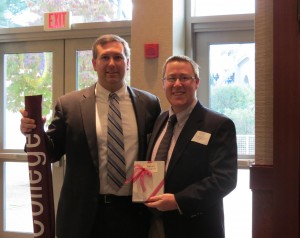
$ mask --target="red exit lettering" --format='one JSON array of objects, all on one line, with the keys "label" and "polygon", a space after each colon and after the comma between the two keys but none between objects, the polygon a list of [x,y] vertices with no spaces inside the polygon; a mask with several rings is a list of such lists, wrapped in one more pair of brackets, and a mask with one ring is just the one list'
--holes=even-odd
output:
[{"label": "red exit lettering", "polygon": [[67,12],[56,12],[54,13],[49,13],[48,23],[48,27],[51,29],[64,28],[66,25],[66,16]]}]

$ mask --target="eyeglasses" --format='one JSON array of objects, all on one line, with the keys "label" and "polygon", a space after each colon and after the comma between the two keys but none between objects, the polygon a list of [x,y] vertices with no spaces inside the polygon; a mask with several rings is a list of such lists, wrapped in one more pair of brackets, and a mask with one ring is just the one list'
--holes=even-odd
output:
[{"label": "eyeglasses", "polygon": [[195,78],[195,77],[187,75],[182,75],[178,76],[168,76],[162,79],[165,80],[169,83],[170,83],[174,84],[177,80],[178,78],[180,82],[180,83],[184,83],[190,80],[196,79]]}]

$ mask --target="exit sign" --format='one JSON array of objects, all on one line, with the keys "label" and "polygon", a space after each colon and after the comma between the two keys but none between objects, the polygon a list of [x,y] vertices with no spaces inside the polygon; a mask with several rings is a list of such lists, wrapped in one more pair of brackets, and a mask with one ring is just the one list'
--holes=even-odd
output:
[{"label": "exit sign", "polygon": [[49,13],[45,13],[44,16],[44,30],[47,31],[70,30],[71,28],[71,22],[70,24],[71,13],[69,12],[51,12]]}]

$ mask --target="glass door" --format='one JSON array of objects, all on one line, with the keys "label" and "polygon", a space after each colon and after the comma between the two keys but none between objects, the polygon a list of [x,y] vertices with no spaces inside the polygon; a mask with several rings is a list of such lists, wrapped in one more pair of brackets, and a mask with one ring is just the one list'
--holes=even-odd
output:
[{"label": "glass door", "polygon": [[200,66],[200,85],[197,94],[197,96],[204,105],[226,115],[232,119],[236,125],[238,149],[238,181],[236,189],[224,198],[225,224],[226,237],[237,238],[241,237],[250,238],[252,234],[252,195],[249,186],[249,166],[254,159],[255,150],[255,53],[254,34],[252,30],[240,30],[230,31],[221,30],[213,32],[202,32],[196,34],[195,51],[195,58]]},{"label": "glass door", "polygon": [[[26,154],[23,151],[25,142],[25,138],[19,131],[20,120],[21,116],[19,110],[24,108],[24,95],[43,94],[43,114],[49,118],[52,114],[53,102],[59,95],[63,94],[64,62],[64,40],[57,40],[55,41],[39,41],[1,44],[0,51],[0,67],[1,83],[0,90],[1,104],[0,131],[1,135],[0,148],[0,212],[0,237],[6,238],[7,237],[21,238],[32,237],[32,231],[33,233],[31,206],[28,167]],[[57,206],[58,192],[62,179],[62,168],[58,165],[53,165],[54,188],[55,192],[54,196],[55,204]]]}]

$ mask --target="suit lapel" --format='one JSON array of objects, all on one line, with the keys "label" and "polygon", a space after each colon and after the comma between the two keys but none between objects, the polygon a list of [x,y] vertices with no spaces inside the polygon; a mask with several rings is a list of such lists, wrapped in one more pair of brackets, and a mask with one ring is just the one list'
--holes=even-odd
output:
[{"label": "suit lapel", "polygon": [[128,86],[127,89],[129,93],[133,106],[137,123],[138,127],[138,133],[140,137],[140,132],[145,130],[144,120],[141,119],[145,117],[145,111],[143,105],[144,104],[140,102],[139,98],[140,98],[138,94],[132,88]]},{"label": "suit lapel", "polygon": [[160,115],[157,119],[153,128],[153,133],[152,131],[151,137],[149,142],[147,151],[146,160],[149,161],[151,160],[151,157],[153,152],[154,146],[168,118],[168,111],[166,111]]},{"label": "suit lapel", "polygon": [[134,90],[135,89],[128,86],[127,89],[129,93],[133,106],[135,114],[137,124],[138,136],[138,140],[139,144],[138,149],[138,160],[140,160],[144,158],[146,148],[144,148],[142,141],[143,136],[142,133],[143,132],[145,131],[145,115],[146,111],[144,107],[144,104],[141,97],[139,95],[138,91]]},{"label": "suit lapel", "polygon": [[167,178],[172,172],[178,161],[182,158],[182,154],[186,147],[190,142],[197,131],[202,120],[203,113],[201,113],[202,111],[202,107],[199,102],[198,102],[193,110],[190,115],[181,132],[178,138],[171,157],[166,175]]},{"label": "suit lapel", "polygon": [[95,117],[96,119],[95,106],[95,85],[94,85],[90,87],[84,92],[83,97],[81,101],[81,107],[80,107],[82,119],[87,141],[89,146],[89,150],[91,154],[95,168],[99,173],[99,163],[97,145],[96,124]]}]

